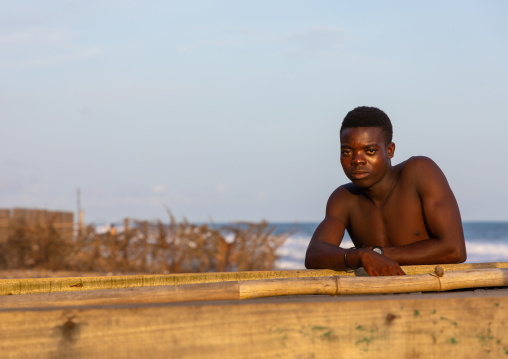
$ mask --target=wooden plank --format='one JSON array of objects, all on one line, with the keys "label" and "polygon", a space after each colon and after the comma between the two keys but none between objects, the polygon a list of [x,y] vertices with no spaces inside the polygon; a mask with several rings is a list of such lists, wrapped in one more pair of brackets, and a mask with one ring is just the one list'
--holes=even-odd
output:
[{"label": "wooden plank", "polygon": [[139,288],[124,288],[64,293],[42,293],[0,297],[0,308],[19,308],[45,306],[69,306],[137,303],[166,303],[173,302],[260,298],[277,296],[321,294],[335,296],[339,295],[426,292],[437,292],[457,289],[487,287],[499,287],[508,286],[508,269],[476,269],[472,270],[445,272],[440,276],[433,274],[426,274],[409,276],[365,277],[343,277],[339,276],[325,277],[273,279],[246,281],[229,281],[217,283],[205,283],[177,286],[163,286]]},{"label": "wooden plank", "polygon": [[[40,293],[65,292],[106,289],[172,285],[178,285],[204,283],[212,283],[226,281],[239,281],[265,279],[313,277],[336,276],[366,276],[365,271],[361,268],[355,272],[349,273],[330,270],[292,270],[237,272],[209,273],[192,273],[161,275],[140,275],[118,276],[84,277],[58,278],[1,279],[0,280],[0,295],[10,295]],[[508,262],[497,262],[493,263],[441,264],[445,271],[452,271],[473,269],[508,268]],[[414,275],[430,273],[434,271],[435,265],[424,265],[420,266],[404,266],[403,268],[407,274]]]},{"label": "wooden plank", "polygon": [[505,332],[508,321],[508,298],[505,290],[504,295],[493,294],[481,297],[441,297],[437,295],[420,295],[421,299],[406,295],[391,296],[387,299],[363,300],[345,300],[341,297],[320,301],[290,299],[266,302],[261,301],[223,302],[216,304],[152,305],[122,307],[45,309],[26,311],[0,310],[0,351],[3,357],[14,358],[204,358],[394,358],[503,358],[508,356],[508,337]]}]

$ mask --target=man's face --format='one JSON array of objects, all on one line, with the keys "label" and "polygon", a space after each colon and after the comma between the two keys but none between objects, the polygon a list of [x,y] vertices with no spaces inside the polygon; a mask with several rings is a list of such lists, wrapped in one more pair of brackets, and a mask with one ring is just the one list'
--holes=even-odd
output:
[{"label": "man's face", "polygon": [[383,129],[379,127],[359,127],[357,128],[348,128],[344,129],[340,137],[341,145],[341,165],[347,177],[357,186],[361,188],[370,188],[381,180],[388,172],[391,167],[390,159],[393,157],[395,146],[393,142],[386,146]]}]

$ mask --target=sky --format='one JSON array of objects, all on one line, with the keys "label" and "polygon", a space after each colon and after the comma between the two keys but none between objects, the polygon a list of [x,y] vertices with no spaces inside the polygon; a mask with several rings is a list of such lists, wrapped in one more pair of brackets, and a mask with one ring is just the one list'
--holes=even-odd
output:
[{"label": "sky", "polygon": [[17,207],[77,211],[78,191],[86,222],[117,222],[127,217],[146,220],[167,219],[167,208],[177,217],[194,221],[318,221],[323,219],[326,201],[333,190],[347,181],[339,162],[339,127],[346,113],[359,105],[377,106],[392,119],[396,149],[393,165],[417,154],[431,157],[444,171],[459,203],[463,221],[508,221],[508,163],[504,143],[508,138],[508,120],[505,107],[508,101],[508,1],[325,1],[275,0],[239,1],[33,0],[0,0],[0,209]]}]

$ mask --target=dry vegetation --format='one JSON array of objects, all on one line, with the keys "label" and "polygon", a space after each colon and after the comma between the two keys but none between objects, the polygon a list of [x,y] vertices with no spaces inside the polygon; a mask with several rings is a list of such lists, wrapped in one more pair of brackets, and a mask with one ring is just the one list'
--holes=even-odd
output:
[{"label": "dry vegetation", "polygon": [[274,229],[267,222],[253,223],[237,223],[220,227],[210,224],[195,225],[190,223],[185,219],[179,222],[170,214],[168,223],[131,220],[124,220],[124,228],[116,233],[99,233],[93,224],[80,229],[72,236],[64,236],[51,219],[29,224],[22,219],[11,222],[7,238],[0,241],[0,270],[27,269],[121,274],[232,271],[273,270],[278,257],[276,252],[290,234],[273,234]]}]

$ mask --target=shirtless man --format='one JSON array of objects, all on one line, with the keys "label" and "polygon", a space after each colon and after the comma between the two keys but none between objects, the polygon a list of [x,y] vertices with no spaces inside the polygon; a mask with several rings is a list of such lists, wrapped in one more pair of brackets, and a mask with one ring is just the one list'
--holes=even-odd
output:
[{"label": "shirtless man", "polygon": [[[341,165],[351,183],[340,186],[331,195],[326,206],[326,216],[314,233],[307,249],[305,264],[308,269],[324,268],[338,270],[347,270],[363,267],[369,275],[404,275],[400,265],[411,265],[465,262],[466,252],[460,213],[456,200],[442,171],[432,160],[426,157],[413,157],[393,167],[390,160],[394,155],[395,145],[392,141],[392,127],[389,117],[382,111],[373,107],[358,107],[347,114],[340,129]],[[346,229],[356,247],[346,249],[339,247]]]}]

